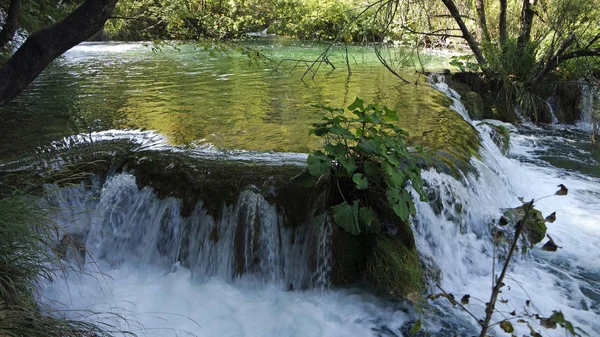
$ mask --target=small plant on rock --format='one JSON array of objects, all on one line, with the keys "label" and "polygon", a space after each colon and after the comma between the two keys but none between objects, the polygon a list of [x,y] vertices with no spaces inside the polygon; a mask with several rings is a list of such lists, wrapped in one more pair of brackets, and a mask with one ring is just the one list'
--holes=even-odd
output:
[{"label": "small plant on rock", "polygon": [[421,175],[420,161],[424,154],[421,148],[409,149],[406,144],[408,133],[395,124],[399,120],[395,111],[375,104],[365,105],[363,100],[356,98],[354,102],[346,109],[314,105],[330,113],[321,122],[315,123],[311,133],[325,140],[324,151],[319,150],[309,155],[307,161],[308,167],[298,178],[312,184],[317,177],[328,176],[334,179],[342,201],[331,208],[335,223],[348,232],[356,235],[374,226],[384,225],[395,217],[406,223],[415,211],[413,197],[407,187],[412,186],[422,200],[426,200]]}]

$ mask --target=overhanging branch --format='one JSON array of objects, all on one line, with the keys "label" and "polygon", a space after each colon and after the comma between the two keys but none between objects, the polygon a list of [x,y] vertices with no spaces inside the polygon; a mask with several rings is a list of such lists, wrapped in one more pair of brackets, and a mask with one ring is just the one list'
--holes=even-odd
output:
[{"label": "overhanging branch", "polygon": [[63,20],[56,24],[33,33],[0,70],[0,106],[3,106],[19,94],[56,58],[74,46],[88,39],[101,29],[106,21],[110,16],[118,0],[87,0]]},{"label": "overhanging branch", "polygon": [[6,44],[12,40],[18,28],[18,21],[20,12],[21,4],[21,0],[12,0],[9,7],[5,22],[0,33],[0,49],[4,47]]}]

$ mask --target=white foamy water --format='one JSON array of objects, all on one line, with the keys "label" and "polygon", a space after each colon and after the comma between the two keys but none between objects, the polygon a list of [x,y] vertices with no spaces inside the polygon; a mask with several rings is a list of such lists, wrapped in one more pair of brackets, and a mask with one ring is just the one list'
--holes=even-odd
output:
[{"label": "white foamy water", "polygon": [[[484,316],[484,303],[489,301],[492,284],[492,263],[493,247],[489,223],[501,216],[501,209],[521,205],[518,197],[541,199],[534,204],[545,216],[556,211],[557,221],[548,225],[548,233],[562,249],[554,253],[540,250],[544,240],[526,255],[517,257],[508,273],[507,285],[500,296],[509,303],[498,303],[497,309],[504,312],[504,317],[512,317],[509,313],[516,309],[517,315],[526,309],[531,313],[537,313],[548,318],[554,310],[561,310],[567,319],[594,337],[600,329],[600,180],[554,167],[537,158],[543,154],[545,145],[550,148],[553,144],[542,139],[551,136],[556,143],[577,141],[546,134],[539,128],[540,135],[521,135],[512,129],[512,153],[527,161],[522,162],[502,156],[489,137],[489,126],[478,126],[483,142],[482,161],[472,160],[478,174],[468,174],[462,184],[448,176],[431,171],[425,173],[426,180],[438,191],[445,206],[441,214],[436,214],[430,205],[423,203],[418,204],[417,240],[420,252],[434,260],[442,271],[442,288],[459,296],[471,294],[471,308],[479,318]],[[461,116],[466,113],[456,94],[440,85],[433,85],[454,99]],[[532,326],[547,336],[565,336],[564,329],[546,330],[535,324],[533,319]],[[555,193],[561,183],[569,188],[569,195],[545,197]],[[529,329],[525,324],[514,324],[520,334],[529,334]],[[497,313],[495,321],[503,320],[503,316]],[[497,265],[495,275],[499,275],[501,265]],[[531,307],[526,307],[525,300],[531,300]],[[497,333],[504,333],[496,326]]]},{"label": "white foamy water", "polygon": [[[178,213],[180,202],[174,199],[158,200],[148,188],[138,191],[133,176],[122,174],[95,188],[74,187],[56,192],[50,202],[61,210],[59,219],[70,231],[83,234],[93,259],[88,258],[84,276],[71,272],[45,287],[45,300],[65,309],[113,312],[127,319],[129,326],[113,316],[90,317],[110,321],[143,336],[177,336],[192,333],[199,336],[403,336],[400,327],[417,317],[415,313],[356,289],[330,290],[322,278],[328,271],[327,258],[314,261],[312,251],[321,257],[328,255],[328,233],[322,219],[313,219],[321,230],[293,233],[281,227],[279,213],[261,197],[248,191],[217,220],[211,219],[199,206],[187,220]],[[417,245],[421,256],[440,270],[440,286],[460,299],[463,294],[471,295],[469,307],[477,317],[484,317],[484,303],[489,300],[493,276],[493,248],[490,223],[501,215],[503,208],[520,206],[519,197],[538,199],[553,194],[561,183],[570,188],[567,196],[542,198],[535,206],[546,215],[556,210],[557,220],[548,226],[548,232],[562,249],[555,252],[541,251],[541,243],[513,261],[500,298],[508,303],[498,303],[494,322],[525,310],[548,318],[554,310],[561,310],[567,319],[594,337],[600,329],[600,179],[552,166],[542,159],[544,152],[552,150],[558,137],[541,128],[532,134],[511,127],[511,157],[504,157],[489,136],[490,126],[479,125],[482,141],[481,160],[471,160],[475,170],[459,180],[431,170],[422,175],[438,197],[430,203],[418,203],[414,227]],[[426,309],[422,319],[431,335],[474,335],[477,331],[476,322],[462,311],[439,299],[432,310]],[[236,277],[236,231],[232,228],[242,228],[244,278]],[[453,108],[472,124],[457,94],[439,82],[432,85],[454,99]],[[546,336],[565,336],[564,329],[547,330],[532,322],[532,326]],[[530,332],[526,326],[513,321],[519,336]],[[576,145],[577,141],[564,136],[557,141]],[[255,221],[261,222],[262,232],[256,232]],[[496,326],[494,330],[499,335],[505,334]]]}]

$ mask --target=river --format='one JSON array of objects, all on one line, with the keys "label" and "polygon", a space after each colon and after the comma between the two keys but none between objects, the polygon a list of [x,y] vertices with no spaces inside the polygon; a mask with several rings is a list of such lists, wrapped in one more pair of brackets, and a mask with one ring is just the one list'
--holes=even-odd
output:
[{"label": "river", "polygon": [[[318,73],[315,81],[300,82],[301,71],[276,73],[262,64],[249,65],[243,56],[210,52],[185,44],[177,50],[154,52],[145,45],[104,43],[78,45],[57,62],[22,96],[5,109],[15,117],[5,122],[3,161],[18,160],[67,136],[83,133],[90,140],[125,138],[156,150],[175,149],[183,153],[219,153],[221,157],[274,164],[282,161],[300,165],[307,152],[318,145],[307,133],[310,123],[319,119],[319,111],[309,107],[314,103],[345,106],[357,96],[394,107],[413,124],[419,123],[419,110],[429,109],[447,95],[454,100],[453,110],[475,126],[482,140],[481,159],[471,158],[472,171],[458,179],[431,169],[423,174],[430,188],[436,191],[445,208],[439,213],[430,204],[418,201],[413,226],[420,258],[434,263],[440,272],[440,287],[458,297],[469,293],[474,314],[480,318],[491,290],[493,245],[488,226],[500,214],[500,209],[519,205],[518,197],[538,199],[553,194],[560,183],[570,188],[568,196],[543,198],[535,206],[546,215],[556,210],[557,221],[548,225],[548,232],[562,248],[555,252],[542,251],[539,245],[513,261],[499,307],[504,316],[527,309],[548,316],[560,309],[568,319],[594,337],[600,330],[600,152],[590,141],[585,125],[511,126],[511,152],[505,157],[489,137],[490,127],[469,119],[464,108],[444,82],[432,80],[434,91],[424,77],[420,86],[404,85],[376,64],[372,54],[353,50],[357,61],[350,78],[344,69]],[[325,258],[316,271],[303,269],[302,245],[317,246],[324,257],[328,255],[328,230],[305,234],[311,243],[288,243],[284,230],[265,236],[260,253],[261,269],[252,277],[234,278],[228,263],[234,238],[224,231],[213,252],[202,251],[192,268],[181,267],[176,258],[181,229],[186,221],[211,222],[201,210],[190,219],[179,214],[180,201],[174,198],[158,199],[150,189],[138,190],[133,174],[122,172],[92,186],[49,187],[48,204],[58,210],[54,219],[68,228],[85,228],[87,248],[91,250],[82,273],[62,271],[54,281],[44,285],[42,302],[64,310],[68,317],[107,322],[113,327],[148,336],[403,336],[419,317],[426,332],[433,336],[476,335],[476,323],[465,313],[441,300],[417,307],[375,296],[360,286],[336,290],[324,282],[304,290],[289,290],[287,283],[327,275],[328,263]],[[299,59],[318,55],[319,47],[288,41],[282,45],[260,45],[274,57]],[[252,204],[261,215],[265,232],[277,222],[277,211],[259,196],[248,191],[235,207]],[[534,327],[546,336],[564,336],[564,331]],[[196,237],[199,246],[209,245],[209,232]],[[156,238],[168,235],[169,246],[156,245]],[[519,335],[530,333],[526,325],[515,324]],[[234,207],[222,219],[237,217]],[[444,61],[433,59],[441,69]]]}]

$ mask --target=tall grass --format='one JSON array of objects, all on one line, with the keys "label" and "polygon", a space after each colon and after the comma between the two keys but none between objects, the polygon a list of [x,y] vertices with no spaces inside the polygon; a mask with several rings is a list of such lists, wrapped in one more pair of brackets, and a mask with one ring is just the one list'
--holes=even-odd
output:
[{"label": "tall grass", "polygon": [[12,192],[0,194],[0,337],[19,337],[23,336],[34,337],[105,337],[112,336],[115,330],[112,326],[68,319],[59,312],[41,306],[37,300],[41,283],[52,280],[55,272],[60,265],[60,261],[51,250],[52,237],[56,237],[57,229],[48,218],[45,211],[38,207],[35,197],[19,192]]}]

